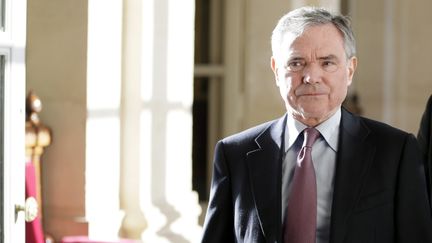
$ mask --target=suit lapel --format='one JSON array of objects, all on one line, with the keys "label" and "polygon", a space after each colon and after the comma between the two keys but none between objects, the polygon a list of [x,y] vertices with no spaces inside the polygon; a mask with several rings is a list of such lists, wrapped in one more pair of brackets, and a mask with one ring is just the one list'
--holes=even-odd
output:
[{"label": "suit lapel", "polygon": [[370,132],[368,128],[363,124],[359,118],[354,116],[343,109],[342,110],[342,120],[341,120],[338,150],[335,179],[333,200],[331,222],[330,242],[335,243],[339,243],[343,242],[347,228],[347,221],[359,197],[361,188],[364,183],[364,179],[372,162],[376,147],[369,138]]},{"label": "suit lapel", "polygon": [[258,136],[255,140],[259,148],[247,153],[247,161],[249,172],[250,183],[254,201],[258,214],[262,230],[265,237],[268,242],[280,241],[281,231],[281,172],[283,140],[286,115],[272,124]]},{"label": "suit lapel", "polygon": [[[368,128],[363,124],[359,118],[353,116],[342,108],[342,116],[338,149],[332,211],[330,242],[335,243],[343,242],[346,233],[347,221],[359,197],[362,186],[368,170],[372,162],[376,147],[369,138],[370,132]],[[281,172],[283,149],[283,141],[286,119],[286,115],[272,124],[255,139],[259,149],[251,151],[247,153],[247,162],[249,171],[251,188],[255,205],[257,210],[262,230],[267,242],[281,241]]]}]

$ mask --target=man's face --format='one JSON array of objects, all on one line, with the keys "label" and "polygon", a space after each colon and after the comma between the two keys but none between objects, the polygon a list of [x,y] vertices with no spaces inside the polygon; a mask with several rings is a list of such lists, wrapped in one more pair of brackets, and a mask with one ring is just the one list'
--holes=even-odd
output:
[{"label": "man's face", "polygon": [[285,102],[288,113],[294,116],[294,118],[309,126],[315,126],[329,118],[340,106],[345,98],[355,70],[357,62],[355,57],[348,60],[345,54],[343,36],[333,24],[324,24],[326,25],[309,26],[299,37],[291,33],[286,33],[282,42],[279,53],[272,57],[271,64],[281,96]]}]

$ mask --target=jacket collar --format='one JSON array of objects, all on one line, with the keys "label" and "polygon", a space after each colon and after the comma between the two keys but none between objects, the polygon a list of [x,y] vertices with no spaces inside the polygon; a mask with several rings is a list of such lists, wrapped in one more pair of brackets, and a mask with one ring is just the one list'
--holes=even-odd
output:
[{"label": "jacket collar", "polygon": [[376,147],[375,142],[371,137],[369,128],[363,123],[361,119],[342,109],[342,116],[340,129],[338,150],[336,166],[332,211],[330,231],[330,243],[339,243],[343,242],[346,232],[347,222],[352,213],[356,202],[360,194],[361,189],[374,156]]},{"label": "jacket collar", "polygon": [[283,142],[286,120],[286,115],[281,118],[273,122],[259,135],[255,139],[258,149],[251,151],[247,153],[247,162],[249,170],[249,175],[252,193],[256,209],[259,217],[261,229],[265,237],[268,242],[280,242],[281,238],[281,173],[283,150]]},{"label": "jacket collar", "polygon": [[[376,147],[374,143],[370,138],[370,129],[358,118],[342,108],[342,115],[340,127],[338,150],[335,179],[330,232],[330,242],[335,243],[343,242],[346,232],[347,222],[358,198],[365,178],[374,156]],[[265,237],[268,242],[280,242],[282,234],[281,205],[281,176],[284,141],[284,135],[286,120],[286,115],[281,118],[273,122],[255,139],[258,149],[251,151],[247,153],[247,161],[249,172],[251,188],[254,201],[258,214],[261,228]]]}]

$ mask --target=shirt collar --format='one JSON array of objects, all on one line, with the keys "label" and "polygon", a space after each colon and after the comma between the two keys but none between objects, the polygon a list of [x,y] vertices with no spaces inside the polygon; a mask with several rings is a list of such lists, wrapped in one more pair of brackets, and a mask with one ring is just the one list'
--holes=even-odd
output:
[{"label": "shirt collar", "polygon": [[[320,133],[330,147],[336,152],[338,143],[339,129],[341,117],[341,109],[339,108],[330,118],[315,127]],[[298,136],[307,126],[300,122],[294,119],[292,116],[288,115],[287,118],[285,136],[285,152],[287,152],[290,147],[294,144]]]}]

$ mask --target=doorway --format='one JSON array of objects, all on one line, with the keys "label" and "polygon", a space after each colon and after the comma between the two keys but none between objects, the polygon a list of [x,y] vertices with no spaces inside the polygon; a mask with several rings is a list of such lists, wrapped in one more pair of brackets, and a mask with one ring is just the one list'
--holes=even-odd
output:
[{"label": "doorway", "polygon": [[200,202],[204,205],[208,199],[212,169],[213,149],[216,143],[220,139],[221,133],[221,123],[222,119],[221,104],[221,98],[222,84],[224,79],[223,64],[223,14],[222,12],[224,1],[214,0],[195,0],[196,9],[195,16],[195,56],[194,79],[193,124],[193,147],[192,151],[193,165],[193,189],[198,193]]}]

